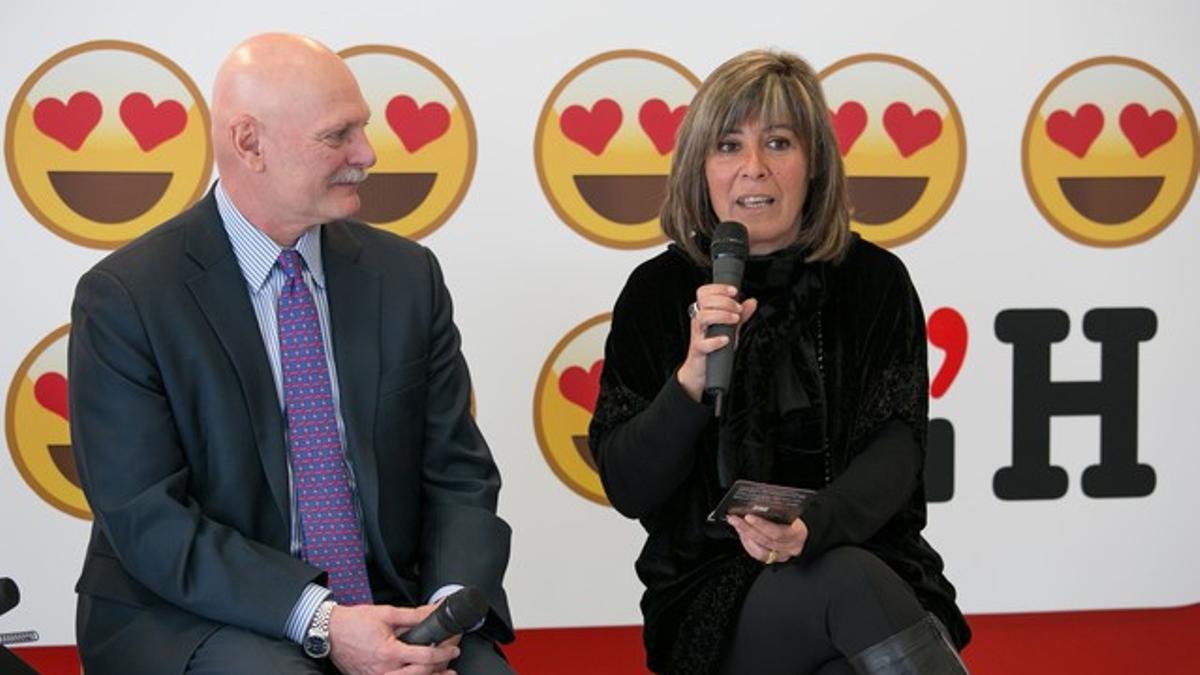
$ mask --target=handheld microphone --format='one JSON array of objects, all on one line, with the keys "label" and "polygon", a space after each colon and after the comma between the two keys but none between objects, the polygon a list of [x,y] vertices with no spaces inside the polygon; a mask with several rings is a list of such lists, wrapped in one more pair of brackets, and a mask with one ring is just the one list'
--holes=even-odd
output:
[{"label": "handheld microphone", "polygon": [[[22,660],[13,654],[7,649],[6,645],[36,641],[39,637],[37,631],[23,631],[19,632],[0,633],[0,673],[15,675],[37,675],[36,671],[31,668]],[[20,595],[18,587],[12,579],[5,577],[0,579],[0,615],[6,613],[18,604],[20,600]]]},{"label": "handheld microphone", "polygon": [[[3,577],[0,581],[0,616],[10,610],[20,602],[20,594],[18,586],[11,578]],[[37,641],[40,637],[37,631],[0,632],[0,648],[9,645]],[[1,668],[0,672],[9,672]]]},{"label": "handheld microphone", "polygon": [[467,631],[484,619],[489,609],[488,603],[483,593],[475,587],[465,587],[446,597],[438,608],[423,620],[399,636],[399,640],[407,644],[428,646],[436,644]]},{"label": "handheld microphone", "polygon": [[20,595],[19,590],[16,584],[11,578],[5,577],[0,578],[0,615],[2,615],[10,610],[18,604],[20,600]]},{"label": "handheld microphone", "polygon": [[[741,286],[748,249],[748,232],[743,224],[735,222],[722,222],[715,228],[710,249],[713,269],[713,283],[732,285],[736,288]],[[706,337],[723,335],[729,338],[729,343],[708,355],[706,363],[706,373],[705,392],[713,401],[716,416],[720,417],[731,377],[734,357],[733,340],[738,326],[726,324],[718,324],[707,327]]]}]

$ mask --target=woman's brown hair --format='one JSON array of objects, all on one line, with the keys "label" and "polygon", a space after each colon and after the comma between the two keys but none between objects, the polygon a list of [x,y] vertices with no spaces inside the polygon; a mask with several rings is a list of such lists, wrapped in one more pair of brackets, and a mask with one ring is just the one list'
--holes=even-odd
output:
[{"label": "woman's brown hair", "polygon": [[722,64],[704,81],[690,105],[679,131],[660,219],[663,232],[701,266],[710,264],[706,246],[718,221],[710,202],[704,163],[721,138],[747,121],[757,120],[766,125],[785,125],[796,133],[808,158],[808,192],[801,212],[798,244],[805,249],[809,261],[839,261],[851,243],[849,200],[841,156],[819,79],[809,64],[797,56],[786,52],[758,50],[745,52]]}]

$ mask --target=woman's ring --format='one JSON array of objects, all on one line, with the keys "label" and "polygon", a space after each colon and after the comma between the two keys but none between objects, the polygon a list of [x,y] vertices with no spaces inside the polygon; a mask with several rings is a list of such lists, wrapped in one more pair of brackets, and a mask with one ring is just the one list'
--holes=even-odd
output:
[{"label": "woman's ring", "polygon": [[696,302],[693,302],[688,305],[687,309],[687,313],[690,318],[695,318],[699,310],[698,306]]},{"label": "woman's ring", "polygon": [[765,565],[771,565],[775,563],[777,559],[778,555],[777,551],[773,549],[770,549],[765,560]]}]

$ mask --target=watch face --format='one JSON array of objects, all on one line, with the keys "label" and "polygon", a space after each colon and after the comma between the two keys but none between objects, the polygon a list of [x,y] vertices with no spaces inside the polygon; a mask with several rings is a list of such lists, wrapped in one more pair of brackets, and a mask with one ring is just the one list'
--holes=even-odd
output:
[{"label": "watch face", "polygon": [[327,637],[314,635],[309,635],[304,638],[303,649],[307,655],[314,658],[324,658],[329,654],[330,648],[330,644]]}]

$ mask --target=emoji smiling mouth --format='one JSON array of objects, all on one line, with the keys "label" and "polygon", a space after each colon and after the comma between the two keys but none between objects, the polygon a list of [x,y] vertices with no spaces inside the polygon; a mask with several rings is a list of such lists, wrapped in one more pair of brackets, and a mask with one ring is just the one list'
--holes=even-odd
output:
[{"label": "emoji smiling mouth", "polygon": [[588,466],[594,471],[598,471],[598,467],[589,445],[589,439],[587,435],[572,435],[572,441],[579,455]]},{"label": "emoji smiling mouth", "polygon": [[411,214],[428,196],[437,178],[437,173],[401,173],[371,172],[363,182],[358,185],[358,193],[361,205],[356,217],[371,223],[386,223],[393,222]]},{"label": "emoji smiling mouth", "polygon": [[92,221],[108,224],[122,223],[138,217],[150,210],[164,195],[174,174],[166,172],[99,172],[77,171],[47,171],[48,178],[56,193],[71,210]]},{"label": "emoji smiling mouth", "polygon": [[914,206],[923,194],[928,183],[928,177],[854,176],[847,179],[854,220],[865,225],[880,225],[892,222],[904,215]]},{"label": "emoji smiling mouth", "polygon": [[666,175],[575,175],[574,181],[579,193],[590,208],[604,218],[623,225],[635,225],[647,222],[657,217],[665,196]]},{"label": "emoji smiling mouth", "polygon": [[1140,215],[1151,205],[1158,195],[1164,179],[1160,176],[1141,176],[1137,177],[1062,177],[1057,180],[1065,198],[1076,211],[1090,220],[1106,225],[1114,225],[1124,223]]},{"label": "emoji smiling mouth", "polygon": [[49,444],[47,448],[53,463],[60,473],[73,485],[78,488],[82,488],[72,450],[72,446],[68,444]]}]

